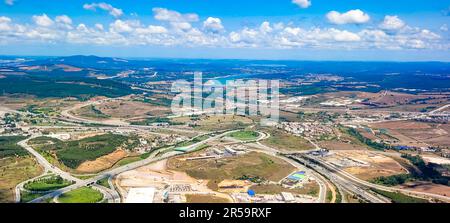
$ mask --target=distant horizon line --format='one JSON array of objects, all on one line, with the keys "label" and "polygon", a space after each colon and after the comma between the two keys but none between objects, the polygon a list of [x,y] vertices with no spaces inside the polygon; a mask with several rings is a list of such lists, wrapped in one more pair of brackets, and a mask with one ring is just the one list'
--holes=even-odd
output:
[{"label": "distant horizon line", "polygon": [[241,61],[268,61],[291,62],[379,62],[402,63],[450,63],[450,60],[446,61],[442,60],[344,60],[346,59],[340,60],[322,59],[324,60],[316,59],[259,59],[237,58],[213,58],[191,57],[182,58],[178,57],[140,57],[118,56],[102,56],[91,54],[84,54],[62,55],[16,55],[0,54],[0,57],[34,57],[55,58],[66,57],[83,56],[87,57],[92,56],[102,58],[115,58],[131,60],[212,60],[210,61],[218,60]]}]

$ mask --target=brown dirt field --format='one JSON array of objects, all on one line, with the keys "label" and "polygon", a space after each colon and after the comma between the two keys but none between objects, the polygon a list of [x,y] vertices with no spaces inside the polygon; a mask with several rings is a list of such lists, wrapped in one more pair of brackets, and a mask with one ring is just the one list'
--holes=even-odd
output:
[{"label": "brown dirt field", "polygon": [[195,153],[180,157],[169,159],[167,166],[170,169],[177,171],[182,171],[197,179],[209,180],[208,187],[214,190],[218,190],[218,183],[226,179],[236,179],[244,175],[253,177],[258,176],[268,180],[277,182],[291,173],[296,169],[285,161],[275,157],[272,157],[262,153],[251,152],[246,154],[235,157],[229,157],[218,160],[199,160],[185,161],[186,156],[198,156],[198,153]]},{"label": "brown dirt field", "polygon": [[422,192],[437,194],[449,197],[450,195],[450,187],[448,186],[430,183],[428,182],[410,182],[412,183],[407,183],[403,185],[397,186],[399,188]]},{"label": "brown dirt field", "polygon": [[376,136],[371,133],[368,132],[364,130],[359,130],[359,133],[366,138],[373,140],[376,140],[377,138]]},{"label": "brown dirt field", "polygon": [[220,197],[216,195],[211,195],[193,194],[188,194],[186,195],[185,195],[187,204],[188,203],[231,203],[230,200],[223,197]]},{"label": "brown dirt field", "polygon": [[23,97],[19,98],[15,97],[11,97],[1,96],[0,99],[0,105],[13,110],[17,110],[23,108],[28,104],[33,102],[33,98],[29,97]]},{"label": "brown dirt field", "polygon": [[377,123],[371,124],[372,127],[379,128],[394,129],[399,130],[403,129],[407,130],[414,129],[426,129],[430,128],[430,125],[427,123],[418,122],[410,121],[390,121],[392,122],[387,122]]},{"label": "brown dirt field", "polygon": [[108,115],[114,118],[131,118],[151,116],[158,116],[169,113],[170,109],[164,107],[156,106],[147,103],[132,101],[121,101],[119,102],[113,102],[103,103],[100,105],[96,105],[96,108],[100,110],[104,114]]},{"label": "brown dirt field", "polygon": [[446,146],[450,145],[450,124],[438,124],[426,123],[410,121],[395,121],[393,122],[385,122],[381,123],[371,124],[372,127],[377,128],[384,128],[389,130],[388,134],[400,140],[399,144],[405,144],[413,146],[426,146],[426,143],[436,146]]},{"label": "brown dirt field", "polygon": [[279,194],[282,192],[287,192],[297,194],[302,194],[314,196],[317,196],[320,189],[318,184],[315,182],[304,183],[303,187],[299,188],[289,189],[291,188],[285,188],[282,186],[276,184],[256,185],[252,186],[250,189],[254,190],[257,194]]},{"label": "brown dirt field", "polygon": [[117,162],[127,156],[127,152],[123,150],[116,150],[116,151],[110,154],[100,157],[93,161],[87,161],[82,163],[76,170],[77,171],[83,173],[95,173],[107,169],[111,167]]},{"label": "brown dirt field", "polygon": [[378,168],[364,167],[348,167],[350,168],[345,168],[345,171],[363,180],[369,180],[378,177],[385,176],[390,176],[394,175],[399,174],[399,171]]},{"label": "brown dirt field", "polygon": [[331,150],[367,150],[367,147],[357,144],[342,142],[334,140],[332,141],[324,141],[319,143],[321,147]]},{"label": "brown dirt field", "polygon": [[345,171],[361,179],[365,180],[369,180],[377,177],[384,176],[389,176],[408,172],[398,162],[391,158],[380,154],[376,154],[372,152],[358,150],[360,151],[337,151],[335,155],[326,159],[330,161],[337,159],[350,158],[358,160],[363,161],[369,164],[368,166],[353,166],[344,168]]},{"label": "brown dirt field", "polygon": [[[218,183],[219,190],[218,190],[219,192],[234,193],[244,193],[248,191],[248,189],[252,184],[251,182],[242,180],[223,180],[222,182]],[[241,187],[239,188],[223,188],[221,187],[225,187],[228,185],[235,185]]]},{"label": "brown dirt field", "polygon": [[385,93],[384,91],[381,92],[377,94],[380,94],[376,97],[369,100],[369,102],[370,102],[384,106],[392,106],[406,104],[411,101],[415,99],[418,99],[427,98],[426,96],[409,94],[404,93],[390,92]]},{"label": "brown dirt field", "polygon": [[241,123],[245,125],[249,125],[253,123],[253,120],[247,117],[240,116],[234,115],[225,115],[215,116],[201,115],[197,121],[191,121],[191,117],[179,117],[171,119],[175,122],[186,123],[193,123],[195,122],[197,126],[195,128],[199,130],[212,131],[229,129],[233,129],[239,127],[243,127],[239,125]]},{"label": "brown dirt field", "polygon": [[82,71],[82,69],[77,67],[75,67],[68,65],[63,64],[59,64],[54,66],[62,69],[66,72],[77,72]]}]

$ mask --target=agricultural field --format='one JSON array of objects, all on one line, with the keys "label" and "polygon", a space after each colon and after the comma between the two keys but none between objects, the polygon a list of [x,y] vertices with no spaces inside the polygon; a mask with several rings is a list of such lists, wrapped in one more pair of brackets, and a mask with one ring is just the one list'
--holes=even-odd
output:
[{"label": "agricultural field", "polygon": [[[218,183],[224,180],[229,179],[241,180],[246,179],[257,182],[266,181],[275,181],[277,182],[288,175],[295,170],[295,168],[281,159],[272,157],[262,153],[251,152],[246,154],[235,157],[230,157],[217,160],[202,160],[184,161],[186,157],[174,158],[169,159],[167,165],[169,169],[186,172],[190,176],[197,179],[209,180],[208,187],[214,190],[218,190]],[[192,156],[196,156],[195,152]]]},{"label": "agricultural field", "polygon": [[418,147],[430,145],[441,147],[445,147],[450,145],[450,124],[441,124],[427,123],[411,121],[392,121],[390,122],[384,122],[373,124],[370,126],[377,129],[384,129],[390,136],[395,138],[398,142],[395,144],[401,145],[418,146]]},{"label": "agricultural field", "polygon": [[103,194],[100,192],[90,187],[83,187],[79,188],[63,194],[58,197],[57,201],[60,203],[97,203],[102,201],[103,199]]}]

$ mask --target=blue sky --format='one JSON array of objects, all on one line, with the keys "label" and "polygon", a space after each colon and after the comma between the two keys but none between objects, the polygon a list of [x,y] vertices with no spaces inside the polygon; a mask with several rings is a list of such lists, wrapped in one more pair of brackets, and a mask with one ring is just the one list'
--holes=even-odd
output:
[{"label": "blue sky", "polygon": [[450,19],[450,0],[425,1],[421,0],[366,0],[226,0],[137,0],[129,1],[107,0],[94,1],[80,0],[0,0],[0,38],[0,55],[54,55],[93,54],[103,56],[137,57],[218,58],[323,60],[379,60],[414,61],[433,60],[450,61],[450,37],[449,33]]}]

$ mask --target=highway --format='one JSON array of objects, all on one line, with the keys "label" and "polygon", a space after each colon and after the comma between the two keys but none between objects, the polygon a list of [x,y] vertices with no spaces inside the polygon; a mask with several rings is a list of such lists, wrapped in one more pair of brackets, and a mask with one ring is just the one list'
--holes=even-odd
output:
[{"label": "highway", "polygon": [[380,196],[373,194],[367,191],[367,189],[356,184],[339,175],[334,172],[313,163],[307,160],[297,156],[292,156],[288,156],[288,157],[299,162],[304,164],[318,172],[330,180],[336,185],[343,188],[344,190],[348,191],[352,194],[358,195],[361,198],[368,202],[375,203],[389,203],[389,200]]},{"label": "highway", "polygon": [[[240,141],[235,142],[250,145],[269,155],[278,157],[288,162],[298,168],[310,170],[311,174],[315,176],[320,187],[318,202],[323,203],[326,201],[327,186],[325,177],[335,184],[338,189],[348,191],[361,197],[369,202],[380,203],[390,202],[389,200],[379,195],[369,192],[367,188],[372,188],[392,192],[401,192],[413,196],[425,198],[433,198],[445,201],[450,203],[450,198],[444,196],[395,188],[386,187],[370,183],[359,179],[317,157],[306,155],[307,151],[303,153],[306,158],[313,160],[321,165],[317,165],[297,156],[281,155],[278,150],[271,148],[260,143],[260,141],[271,136],[262,132],[257,132],[261,135],[255,140],[246,142]],[[44,169],[44,173],[51,172],[60,175],[62,178],[76,182],[72,185],[58,190],[56,190],[31,202],[41,202],[64,193],[86,185],[91,185],[103,193],[109,202],[120,202],[120,196],[118,192],[113,189],[106,188],[95,184],[97,181],[106,177],[110,180],[114,176],[121,173],[147,165],[154,162],[183,154],[183,152],[172,152],[166,153],[159,157],[156,157],[156,152],[146,159],[107,171],[101,173],[93,178],[85,180],[81,180],[51,164],[41,155],[26,143],[31,139],[41,135],[33,135],[32,137],[17,143],[32,154]],[[108,101],[114,99],[106,99],[99,101],[84,103],[63,111],[62,115],[66,117],[62,120],[78,123],[87,124],[104,124],[106,123],[81,118],[73,116],[69,111],[91,104],[96,104]],[[119,126],[102,127],[108,129],[140,130],[145,131],[157,129],[164,129],[176,131],[194,132],[192,130],[167,128],[154,126],[136,126],[125,123],[119,123]],[[202,145],[209,142],[220,138],[228,134],[240,130],[232,130],[216,135],[205,140],[186,147],[186,152],[190,152]],[[16,201],[20,202],[20,189],[28,180],[16,186]],[[306,138],[318,151],[322,148],[310,139]],[[430,112],[431,114],[445,109],[450,106],[450,104]],[[307,164],[307,168],[296,161],[298,161]],[[199,132],[199,134],[210,134],[212,133]]]},{"label": "highway", "polygon": [[[153,152],[147,159],[131,163],[108,171],[103,172],[96,176],[92,178],[85,180],[81,180],[76,178],[76,183],[67,187],[56,190],[36,199],[31,201],[31,203],[38,203],[78,188],[85,186],[93,185],[99,180],[107,177],[108,178],[119,174],[128,171],[147,165],[151,163],[166,159],[183,154],[183,152],[172,151],[164,154],[160,157],[156,157],[157,152]],[[204,144],[222,137],[229,133],[240,130],[234,130],[232,131],[228,131],[209,138],[205,140],[191,145],[187,147],[187,152],[194,150],[198,147]],[[24,145],[21,146],[26,146],[31,151],[33,151],[32,155],[37,155],[36,158],[45,160],[44,165],[48,165],[48,162],[38,153],[25,143]],[[111,199],[115,200],[120,199],[120,197],[118,194]],[[65,175],[70,174],[58,169],[55,171],[61,171]]]},{"label": "highway", "polygon": [[[267,146],[263,144],[258,141],[259,142],[253,143],[248,143],[246,144],[255,148],[258,148],[257,152],[262,152],[271,156],[277,157],[282,159],[289,163],[295,167],[300,169],[307,170],[310,174],[314,176],[316,180],[319,185],[320,190],[319,191],[319,196],[317,202],[318,203],[325,203],[326,201],[326,196],[327,190],[326,181],[320,174],[316,174],[313,170],[294,161],[284,156],[280,155],[279,151],[273,148]],[[262,138],[268,137],[267,133],[266,136]]]},{"label": "highway", "polygon": [[17,144],[22,147],[35,157],[39,164],[44,168],[44,172],[52,172],[59,175],[63,178],[72,181],[76,181],[74,182],[80,181],[80,179],[73,177],[71,174],[64,171],[53,165],[46,160],[41,154],[36,151],[30,146],[27,144],[29,140],[40,136],[42,135],[35,135],[33,136],[17,143]]},{"label": "highway", "polygon": [[384,186],[371,183],[360,179],[334,166],[326,162],[319,158],[307,155],[307,157],[314,160],[318,162],[323,166],[333,171],[341,176],[347,180],[359,185],[380,190],[391,192],[399,192],[408,195],[427,199],[432,198],[440,200],[447,202],[450,202],[450,197],[434,194],[422,192],[408,190]]},{"label": "highway", "polygon": [[445,110],[445,109],[450,107],[450,104],[446,105],[445,105],[441,107],[430,112],[428,113],[430,114],[434,114],[443,110]]},{"label": "highway", "polygon": [[[383,186],[367,182],[356,177],[336,167],[317,157],[305,155],[309,158],[313,159],[318,162],[323,166],[324,166],[343,177],[348,181],[352,181],[354,184],[370,188],[391,192],[400,192],[408,195],[427,199],[432,198],[448,202],[450,202],[450,198],[445,196],[434,194],[414,191],[396,188]],[[323,149],[309,138],[305,138],[319,150]]]}]

